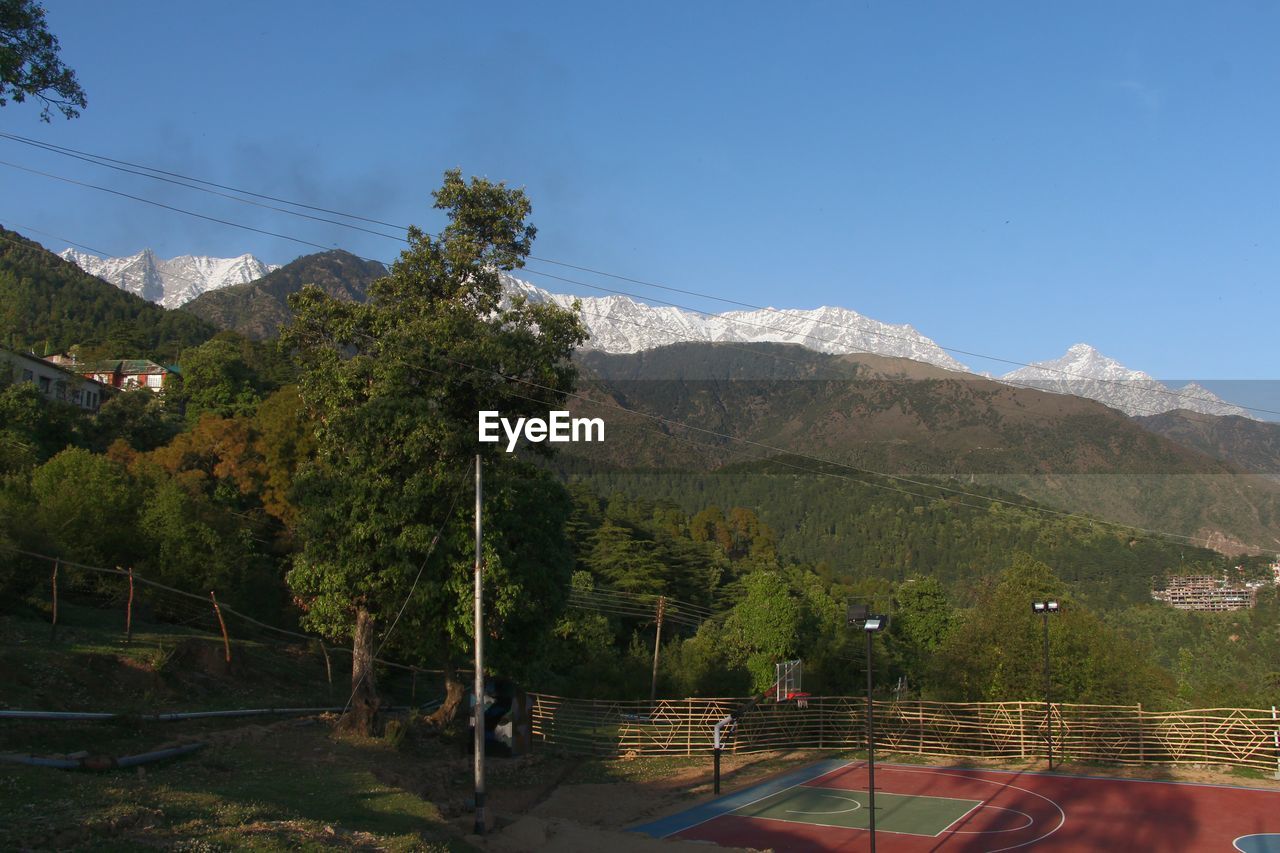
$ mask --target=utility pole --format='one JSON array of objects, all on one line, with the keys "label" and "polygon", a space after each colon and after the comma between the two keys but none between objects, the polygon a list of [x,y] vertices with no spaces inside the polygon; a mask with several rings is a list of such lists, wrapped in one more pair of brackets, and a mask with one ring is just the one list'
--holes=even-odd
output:
[{"label": "utility pole", "polygon": [[661,640],[661,633],[665,607],[665,596],[660,595],[657,601],[655,647],[653,661],[651,681],[651,692],[650,699],[651,705],[656,699],[656,681],[658,672],[659,652]]},{"label": "utility pole", "polygon": [[475,652],[474,671],[474,795],[475,815],[474,832],[478,835],[484,835],[486,827],[484,799],[485,795],[485,781],[484,750],[485,742],[483,644],[482,531],[482,504],[483,500],[481,455],[477,454],[475,458],[475,552],[474,575],[474,646]]}]

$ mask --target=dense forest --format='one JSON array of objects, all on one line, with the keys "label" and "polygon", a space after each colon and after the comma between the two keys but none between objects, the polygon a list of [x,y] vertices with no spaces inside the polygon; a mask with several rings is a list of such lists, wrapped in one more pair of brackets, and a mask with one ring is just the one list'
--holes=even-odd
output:
[{"label": "dense forest", "polygon": [[[840,498],[860,508],[846,514],[830,487],[790,475],[730,472],[695,483],[690,479],[616,474],[598,490],[581,478],[562,488],[573,506],[564,529],[574,552],[573,594],[562,604],[551,636],[519,669],[531,686],[567,695],[647,696],[653,653],[653,605],[658,594],[699,614],[696,624],[669,622],[663,638],[657,684],[660,695],[739,695],[770,686],[775,661],[800,657],[810,692],[856,692],[863,676],[858,639],[843,624],[849,600],[870,601],[894,614],[875,672],[882,691],[970,700],[1039,696],[1039,625],[1026,604],[1035,596],[1058,595],[1065,607],[1051,634],[1056,695],[1068,700],[1168,707],[1218,705],[1269,706],[1280,691],[1280,600],[1268,590],[1255,610],[1221,614],[1177,612],[1138,594],[1140,585],[1180,564],[1221,572],[1225,559],[1156,540],[1136,542],[1068,522],[1048,523],[1029,511],[1003,506],[985,513],[948,506],[942,497],[916,513],[903,496],[871,490]],[[5,602],[46,600],[46,573],[18,551],[56,555],[92,566],[133,566],[139,573],[185,590],[217,589],[226,602],[273,624],[297,627],[299,616],[284,579],[298,545],[292,476],[314,450],[313,426],[306,421],[294,386],[274,386],[241,360],[234,359],[211,383],[186,388],[187,412],[142,390],[120,395],[93,417],[40,397],[29,384],[0,389],[0,580]],[[848,559],[811,561],[788,548],[823,518],[837,519]],[[897,562],[918,541],[958,551],[952,559]],[[640,496],[638,483],[669,483],[664,496]],[[796,500],[807,488],[828,490],[826,501]],[[610,605],[620,596],[633,603],[628,613]],[[412,647],[392,644],[397,655],[413,655]],[[790,503],[812,511],[777,512]]]}]

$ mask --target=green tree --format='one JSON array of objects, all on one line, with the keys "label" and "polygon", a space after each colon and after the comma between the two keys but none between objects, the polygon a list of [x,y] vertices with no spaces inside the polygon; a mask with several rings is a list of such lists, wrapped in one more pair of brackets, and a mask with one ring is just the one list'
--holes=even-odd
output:
[{"label": "green tree", "polygon": [[1043,617],[1032,613],[1031,601],[1056,597],[1063,609],[1050,619],[1050,668],[1054,701],[1120,704],[1148,701],[1160,691],[1161,676],[1140,648],[1104,624],[1082,604],[1065,594],[1067,589],[1048,566],[1020,553],[980,604],[964,616],[938,649],[935,679],[941,697],[969,701],[997,701],[1044,698]]},{"label": "green tree", "polygon": [[175,395],[185,406],[188,423],[196,423],[202,414],[211,413],[225,418],[252,413],[261,399],[258,380],[255,372],[246,359],[244,350],[234,342],[219,336],[185,352],[182,359],[181,372],[181,394]]},{"label": "green tree", "polygon": [[90,444],[95,451],[104,452],[115,440],[122,440],[135,450],[142,452],[153,450],[171,441],[181,428],[181,422],[155,393],[145,387],[121,392],[106,401],[93,419]]},{"label": "green tree", "polygon": [[78,561],[98,566],[130,562],[135,549],[131,539],[136,520],[137,492],[126,471],[118,463],[80,448],[69,448],[56,455],[33,472],[32,485],[40,527],[60,553]]},{"label": "green tree", "polygon": [[945,591],[935,577],[909,579],[899,587],[895,596],[896,605],[890,627],[889,638],[897,664],[917,689],[927,685],[933,657],[950,633],[955,619],[954,610]]},{"label": "green tree", "polygon": [[82,422],[82,412],[72,405],[48,400],[33,383],[26,382],[0,386],[0,449],[0,471],[20,468],[44,461],[75,442]]},{"label": "green tree", "polygon": [[[317,424],[316,458],[302,468],[296,481],[303,547],[287,580],[307,609],[306,624],[332,637],[350,636],[353,646],[353,727],[369,729],[378,704],[372,662],[377,626],[387,626],[407,601],[405,617],[421,631],[423,652],[439,653],[446,670],[447,698],[438,719],[450,720],[462,699],[462,684],[454,674],[471,642],[468,567],[471,549],[465,535],[444,535],[436,552],[430,546],[452,503],[471,487],[470,460],[478,450],[486,459],[486,478],[499,486],[487,502],[510,501],[538,511],[553,526],[562,505],[559,527],[524,531],[525,543],[562,537],[570,502],[549,480],[502,470],[517,465],[494,444],[476,445],[477,411],[500,410],[507,418],[543,414],[561,402],[577,376],[569,354],[585,337],[577,315],[552,305],[505,298],[499,272],[521,266],[536,232],[525,220],[531,208],[524,192],[478,178],[466,183],[455,169],[434,194],[436,207],[446,212],[450,222],[438,238],[410,227],[409,246],[386,277],[372,284],[367,304],[340,302],[309,286],[289,299],[296,316],[282,336],[282,345],[294,351],[301,369],[300,393],[309,417]],[[516,554],[532,555],[496,515],[485,542],[491,602],[509,602],[511,592],[540,586],[535,571],[566,583],[573,560],[567,549],[548,553],[565,566],[549,573],[547,560],[514,560]],[[524,619],[508,622],[512,642],[529,639],[531,625],[554,620],[556,599],[523,601]]]},{"label": "green tree", "polygon": [[737,662],[745,665],[751,675],[754,692],[764,691],[776,681],[775,666],[778,662],[795,658],[800,644],[804,614],[801,599],[794,594],[785,576],[778,571],[758,571],[744,578],[746,594],[727,619],[726,632],[737,654]]},{"label": "green tree", "polygon": [[87,99],[72,70],[65,66],[59,56],[59,41],[47,28],[43,6],[32,0],[0,0],[0,107],[6,105],[8,99],[21,104],[28,97],[34,97],[42,101],[41,120],[50,121],[51,108],[56,109],[69,119],[79,116],[79,109],[87,106]]}]

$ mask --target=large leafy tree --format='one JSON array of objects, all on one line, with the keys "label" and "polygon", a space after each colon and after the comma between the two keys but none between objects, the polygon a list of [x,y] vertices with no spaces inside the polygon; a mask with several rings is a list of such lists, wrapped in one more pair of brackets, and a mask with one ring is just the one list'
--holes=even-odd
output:
[{"label": "large leafy tree", "polygon": [[48,29],[43,7],[32,0],[0,0],[0,106],[4,106],[10,98],[19,104],[31,96],[42,101],[41,120],[49,122],[52,107],[69,119],[79,116],[79,109],[87,106],[87,99],[72,70],[65,66],[59,56],[59,41]]},{"label": "large leafy tree", "polygon": [[[471,457],[483,452],[496,487],[487,505],[509,508],[493,514],[485,545],[491,601],[514,618],[497,626],[532,640],[538,619],[551,620],[572,568],[571,552],[547,539],[562,542],[570,505],[561,488],[545,478],[508,470],[515,464],[495,444],[476,444],[478,410],[498,410],[509,417],[543,414],[560,403],[577,378],[569,357],[586,333],[573,311],[504,296],[499,272],[521,266],[536,232],[525,220],[531,207],[523,191],[479,178],[467,182],[454,169],[433,197],[450,222],[438,237],[411,227],[408,247],[386,277],[371,286],[367,304],[341,302],[310,286],[289,299],[296,317],[282,335],[282,344],[294,351],[301,368],[299,391],[308,415],[317,425],[316,458],[300,471],[295,484],[302,547],[288,583],[307,608],[306,623],[331,637],[350,637],[353,645],[353,726],[368,729],[377,706],[373,662],[377,633],[395,620],[402,607],[418,652],[444,662],[450,691],[441,718],[451,717],[462,697],[462,685],[453,675],[471,643],[468,568],[471,548],[458,512],[433,551],[431,544],[456,502],[465,508],[472,480]],[[525,521],[530,512],[540,514],[536,526]]]}]

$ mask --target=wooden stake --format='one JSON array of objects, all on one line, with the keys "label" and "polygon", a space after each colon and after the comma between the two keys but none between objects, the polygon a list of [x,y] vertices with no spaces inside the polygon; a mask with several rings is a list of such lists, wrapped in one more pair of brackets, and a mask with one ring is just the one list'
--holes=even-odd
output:
[{"label": "wooden stake", "polygon": [[221,630],[224,643],[224,648],[225,660],[228,665],[231,663],[231,653],[229,643],[229,639],[225,623],[223,618],[214,592],[210,590],[210,595],[215,613]]},{"label": "wooden stake", "polygon": [[132,565],[128,572],[128,597],[126,611],[126,642],[131,642],[132,632],[132,615],[134,596],[134,571]]},{"label": "wooden stake", "polygon": [[327,648],[322,640],[319,643],[326,668],[326,671],[330,694],[332,694],[333,687],[331,663]]},{"label": "wooden stake", "polygon": [[50,643],[56,641],[56,633],[58,618],[58,580],[59,560],[56,560],[52,571],[51,585],[52,593],[52,613]]}]

